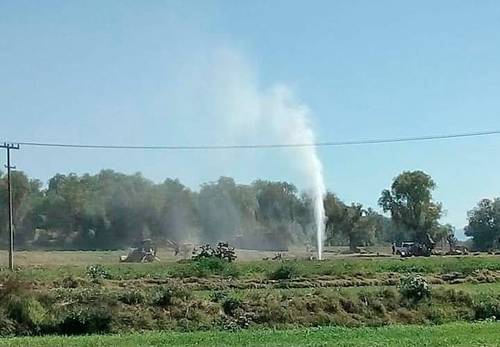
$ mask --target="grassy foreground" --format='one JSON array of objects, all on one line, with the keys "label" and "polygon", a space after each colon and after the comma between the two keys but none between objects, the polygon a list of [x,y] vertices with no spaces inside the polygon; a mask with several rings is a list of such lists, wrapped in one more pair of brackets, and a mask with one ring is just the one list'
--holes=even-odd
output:
[{"label": "grassy foreground", "polygon": [[34,347],[51,346],[90,346],[94,347],[105,346],[242,346],[387,346],[500,346],[500,322],[482,322],[473,324],[457,323],[433,326],[392,326],[377,328],[338,328],[334,327],[286,330],[250,330],[234,332],[220,331],[184,333],[162,332],[155,333],[116,335],[100,335],[73,337],[35,337],[13,338],[0,340],[0,346],[30,346]]},{"label": "grassy foreground", "polygon": [[[397,258],[351,258],[319,261],[297,260],[287,262],[294,265],[296,277],[313,278],[320,276],[334,276],[338,277],[347,276],[360,276],[367,278],[386,273],[406,273],[439,274],[454,272],[459,272],[467,275],[479,270],[500,271],[500,256],[482,256],[478,257],[464,256],[462,257],[438,257],[401,259]],[[106,278],[113,280],[125,280],[149,278],[157,279],[219,276],[244,279],[261,279],[266,277],[281,266],[282,262],[274,261],[237,261],[222,267],[213,267],[205,268],[194,262],[161,262],[146,264],[114,263],[108,264],[97,258],[87,264],[101,264],[107,274]],[[57,265],[45,264],[43,265],[20,266],[16,272],[19,278],[28,280],[51,281],[70,276],[86,277],[86,265]],[[0,267],[0,278],[10,275],[9,271],[4,268]],[[74,257],[71,252],[66,252],[68,258]],[[48,258],[50,252],[46,252]]]},{"label": "grassy foreground", "polygon": [[[216,258],[146,264],[111,264],[21,267],[15,273],[0,270],[0,336],[48,336],[42,339],[0,340],[0,345],[5,341],[21,341],[18,345],[37,346],[39,340],[47,346],[75,344],[80,345],[129,345],[208,345],[227,340],[226,345],[279,345],[289,341],[296,345],[315,345],[338,338],[348,344],[361,339],[357,345],[373,345],[377,341],[386,346],[386,341],[405,341],[406,328],[396,328],[403,324],[411,325],[423,340],[417,342],[419,346],[441,334],[433,330],[442,328],[417,328],[456,322],[475,322],[500,318],[500,258],[496,256],[468,256],[464,257],[394,258],[351,258],[321,261],[297,260],[274,261],[268,260],[227,262]],[[460,340],[448,341],[464,333],[460,328],[444,339],[443,345],[457,344]],[[346,330],[330,328],[323,330],[306,330],[318,326],[354,328],[366,326],[366,330]],[[407,277],[418,280],[412,288],[398,287]],[[91,336],[66,340],[48,335]],[[475,335],[466,333],[466,345],[472,345]],[[119,336],[135,332],[150,331],[144,335]],[[396,326],[376,331],[372,328],[388,325]],[[481,339],[488,338],[478,334],[478,345],[486,345]],[[223,333],[241,328],[249,332]],[[300,340],[300,336],[305,334],[310,337]],[[257,329],[277,329],[272,332]],[[426,288],[419,288],[422,281]],[[193,334],[177,334],[188,331]]]}]

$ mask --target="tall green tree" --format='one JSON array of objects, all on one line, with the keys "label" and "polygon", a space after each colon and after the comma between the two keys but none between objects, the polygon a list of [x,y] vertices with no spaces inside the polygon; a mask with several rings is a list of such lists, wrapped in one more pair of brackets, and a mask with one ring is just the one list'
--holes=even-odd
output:
[{"label": "tall green tree", "polygon": [[[24,173],[20,171],[14,171],[11,175],[12,196],[13,208],[13,222],[15,227],[16,239],[17,244],[21,244],[33,235],[33,230],[39,222],[36,206],[41,194],[41,182],[35,179],[31,179]],[[7,176],[0,173],[0,232],[5,236],[8,229],[8,204],[7,181]],[[3,243],[6,244],[7,237],[2,237]]]},{"label": "tall green tree", "polygon": [[298,189],[292,184],[285,182],[275,182],[259,180],[252,183],[255,190],[259,208],[255,211],[257,220],[262,226],[265,231],[264,242],[270,243],[281,249],[286,249],[288,245],[301,239],[306,239],[307,215],[303,209],[304,205],[308,203],[307,199],[301,199],[298,195]]},{"label": "tall green tree", "polygon": [[383,208],[384,212],[390,212],[393,221],[397,224],[409,230],[413,236],[415,241],[424,241],[428,236],[435,237],[439,229],[439,222],[442,212],[442,206],[440,203],[433,201],[432,192],[436,187],[435,183],[429,175],[421,171],[406,171],[395,178],[391,186],[390,190],[384,190],[379,200],[379,205]]},{"label": "tall green tree", "polygon": [[500,198],[492,199],[482,199],[475,208],[468,212],[468,224],[465,229],[466,236],[472,237],[474,247],[479,250],[485,251],[494,248],[500,247]]},{"label": "tall green tree", "polygon": [[353,203],[349,206],[340,201],[333,193],[327,193],[324,199],[325,211],[327,218],[326,230],[328,238],[331,240],[341,235],[347,239],[350,248],[353,252],[360,246],[366,246],[372,244],[375,237],[375,233],[377,226],[376,220],[373,216],[373,212],[365,210],[361,204]]}]

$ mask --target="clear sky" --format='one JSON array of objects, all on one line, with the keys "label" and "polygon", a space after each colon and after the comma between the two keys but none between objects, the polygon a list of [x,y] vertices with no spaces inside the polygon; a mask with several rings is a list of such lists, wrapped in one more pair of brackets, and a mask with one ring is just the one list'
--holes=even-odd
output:
[{"label": "clear sky", "polygon": [[[287,86],[295,103],[308,108],[317,141],[329,141],[412,136],[500,129],[500,1],[186,1],[4,1],[0,2],[0,140],[145,145],[177,145],[280,142],[261,125],[256,131],[245,132],[249,110],[259,107],[275,85]],[[438,186],[435,197],[442,202],[448,214],[442,219],[460,228],[466,224],[466,212],[482,198],[500,196],[499,162],[500,136],[443,141],[320,149],[327,187],[347,202],[358,201],[374,207],[380,194],[402,170],[421,169],[432,175]],[[298,176],[292,154],[276,150],[263,152],[139,152],[24,148],[14,154],[15,164],[30,175],[46,180],[56,172],[94,173],[103,168],[142,173],[156,182],[173,176],[197,190],[199,184],[227,174],[244,183],[257,178],[292,181],[302,187],[308,184]]]}]

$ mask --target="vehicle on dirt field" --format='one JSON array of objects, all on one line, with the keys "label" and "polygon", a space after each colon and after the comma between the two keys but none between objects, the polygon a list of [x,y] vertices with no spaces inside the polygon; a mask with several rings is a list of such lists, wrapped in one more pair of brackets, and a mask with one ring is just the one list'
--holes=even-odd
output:
[{"label": "vehicle on dirt field", "polygon": [[139,242],[137,246],[132,248],[127,256],[120,256],[120,262],[145,263],[147,263],[160,260],[157,256],[157,251],[150,239],[146,239]]},{"label": "vehicle on dirt field", "polygon": [[405,252],[401,254],[401,257],[421,256],[425,256],[426,257],[431,256],[432,252],[432,248],[431,248],[426,245],[422,243],[415,243],[413,244],[407,248]]},{"label": "vehicle on dirt field", "polygon": [[402,241],[401,246],[396,246],[395,249],[395,254],[403,257],[408,254],[410,253],[411,246],[412,248],[414,244],[414,242],[403,242]]},{"label": "vehicle on dirt field", "polygon": [[426,235],[422,240],[422,242],[403,242],[400,247],[396,246],[395,250],[395,254],[399,255],[402,257],[423,256],[427,257],[431,255],[434,248],[435,244],[430,236]]}]

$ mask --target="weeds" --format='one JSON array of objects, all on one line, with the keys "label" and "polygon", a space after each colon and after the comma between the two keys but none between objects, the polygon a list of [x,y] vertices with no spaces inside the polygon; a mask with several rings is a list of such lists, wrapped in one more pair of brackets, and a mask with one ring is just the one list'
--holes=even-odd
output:
[{"label": "weeds", "polygon": [[46,321],[48,316],[47,311],[36,299],[30,296],[22,297],[12,295],[7,298],[7,302],[5,304],[8,316],[13,320],[17,321],[19,324],[24,325],[35,331],[39,331]]},{"label": "weeds", "polygon": [[55,326],[54,328],[56,332],[68,335],[97,334],[95,333],[108,333],[111,329],[112,314],[110,311],[109,307],[101,306],[94,307],[92,306],[84,307],[75,307],[68,311]]},{"label": "weeds", "polygon": [[225,314],[233,316],[234,315],[236,310],[240,308],[242,305],[242,300],[234,297],[227,297],[223,299],[222,304],[223,309]]},{"label": "weeds", "polygon": [[118,300],[128,305],[135,305],[142,304],[146,302],[146,295],[142,291],[136,290],[129,290],[131,291],[126,291],[120,294],[118,298]]},{"label": "weeds", "polygon": [[[397,324],[438,324],[452,320],[491,320],[500,317],[500,298],[497,294],[498,284],[477,285],[490,292],[482,296],[469,293],[469,288],[477,288],[472,283],[431,288],[421,275],[411,272],[395,287],[400,280],[400,273],[409,270],[428,274],[425,279],[440,278],[439,273],[448,273],[451,268],[461,272],[461,278],[488,278],[482,282],[495,281],[498,273],[488,270],[474,273],[468,277],[464,275],[473,264],[482,269],[499,266],[490,259],[425,259],[389,260],[295,261],[273,262],[267,261],[232,263],[216,257],[204,257],[195,261],[167,264],[126,264],[77,268],[73,267],[24,269],[15,275],[3,273],[0,289],[0,332],[1,336],[37,334],[81,334],[151,330],[243,329],[250,326],[263,327],[315,326],[334,325],[350,326]],[[398,271],[380,275],[389,268]],[[124,283],[121,279],[143,279]],[[28,281],[37,278],[32,285]],[[95,280],[102,284],[96,287]],[[350,287],[343,289],[331,286]]]},{"label": "weeds", "polygon": [[298,272],[298,271],[297,267],[293,264],[292,263],[284,262],[276,269],[268,274],[268,278],[272,280],[288,280],[293,278],[297,276]]},{"label": "weeds", "polygon": [[475,311],[475,320],[500,320],[500,300],[488,299],[490,300],[483,300],[474,305]]},{"label": "weeds", "polygon": [[227,277],[238,277],[239,274],[236,268],[230,263],[225,260],[219,258],[213,257],[206,258],[201,258],[193,263],[193,269],[187,278],[192,276],[197,277],[207,277],[211,275],[221,275]]},{"label": "weeds", "polygon": [[192,296],[191,292],[183,288],[177,287],[158,287],[154,292],[152,296],[152,303],[154,306],[165,307],[173,305],[175,301],[175,299],[179,299],[181,301],[185,301],[189,300]]},{"label": "weeds", "polygon": [[104,279],[110,279],[111,275],[108,270],[101,265],[97,264],[98,265],[91,265],[87,267],[87,271],[86,272],[87,276],[95,280]]},{"label": "weeds", "polygon": [[224,301],[228,296],[228,293],[223,291],[215,291],[210,293],[210,300],[215,303],[220,303]]}]

